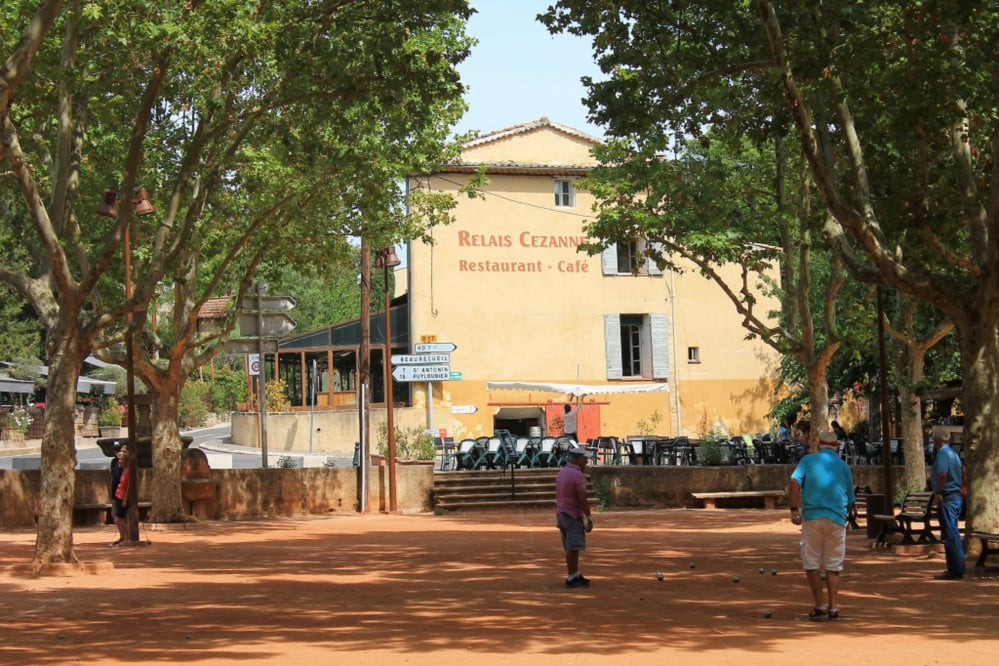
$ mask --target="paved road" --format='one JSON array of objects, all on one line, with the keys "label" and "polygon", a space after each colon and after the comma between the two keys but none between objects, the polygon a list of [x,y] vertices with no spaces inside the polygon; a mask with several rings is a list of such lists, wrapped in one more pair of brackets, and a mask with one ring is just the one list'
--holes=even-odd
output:
[{"label": "paved road", "polygon": [[[239,468],[244,469],[260,468],[262,464],[261,450],[257,448],[234,445],[231,440],[231,424],[223,423],[218,425],[181,432],[193,438],[192,447],[201,449],[206,452],[211,467],[217,469]],[[331,456],[320,453],[300,453],[286,454],[281,451],[268,455],[268,467],[278,467],[278,459],[282,457],[290,457],[296,467],[316,467],[331,463],[337,466],[350,466],[351,460],[342,456]],[[110,461],[92,439],[79,438],[77,444],[77,469],[100,469],[105,467]],[[38,469],[40,456],[37,451],[13,456],[3,456],[0,451],[0,469]]]}]

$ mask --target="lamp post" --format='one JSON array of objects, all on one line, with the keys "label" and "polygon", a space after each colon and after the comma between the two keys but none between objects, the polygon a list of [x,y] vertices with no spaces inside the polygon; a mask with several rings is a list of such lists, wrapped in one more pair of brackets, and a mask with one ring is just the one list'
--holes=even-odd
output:
[{"label": "lamp post", "polygon": [[396,473],[396,454],[393,406],[393,379],[391,371],[392,338],[391,329],[390,296],[388,276],[389,269],[399,265],[401,261],[396,254],[394,246],[389,246],[377,251],[375,261],[375,267],[383,267],[384,289],[385,349],[383,355],[383,373],[385,385],[389,479],[389,512],[397,512]]},{"label": "lamp post", "polygon": [[[137,470],[138,450],[136,433],[137,421],[135,406],[134,347],[133,315],[130,306],[126,316],[127,327],[125,340],[126,348],[126,376],[128,433],[127,438],[129,450],[129,472],[128,511],[129,539],[134,542],[139,540],[138,491],[138,481]],[[130,221],[125,225],[123,238],[124,252],[124,277],[125,299],[128,303],[133,295],[131,271]],[[145,187],[140,187],[135,190],[132,200],[134,214],[138,216],[150,214],[155,211],[150,201]],[[96,211],[100,215],[117,219],[118,215],[117,206],[119,199],[117,192],[109,191],[105,193],[104,203]]]}]

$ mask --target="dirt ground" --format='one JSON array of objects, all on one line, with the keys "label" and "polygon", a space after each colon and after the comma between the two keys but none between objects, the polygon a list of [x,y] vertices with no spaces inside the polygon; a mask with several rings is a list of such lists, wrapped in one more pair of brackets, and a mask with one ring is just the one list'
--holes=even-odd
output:
[{"label": "dirt ground", "polygon": [[994,570],[953,583],[931,580],[944,567],[942,554],[872,552],[864,532],[849,535],[848,571],[842,577],[840,622],[810,622],[804,617],[812,606],[797,556],[797,532],[784,511],[736,510],[662,510],[598,513],[581,569],[594,583],[588,591],[563,589],[564,564],[552,512],[457,515],[378,515],[167,526],[143,525],[147,545],[108,549],[114,528],[83,528],[76,533],[77,554],[86,566],[39,578],[25,573],[33,549],[33,531],[0,533],[0,663],[7,664],[333,664],[434,664],[442,666],[505,664],[526,657],[524,664],[729,664],[816,665],[981,663],[994,660],[999,640],[999,574]]}]

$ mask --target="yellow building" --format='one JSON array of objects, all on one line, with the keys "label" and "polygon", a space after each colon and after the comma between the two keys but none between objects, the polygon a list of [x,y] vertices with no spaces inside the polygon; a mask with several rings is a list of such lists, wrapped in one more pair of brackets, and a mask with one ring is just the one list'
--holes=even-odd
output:
[{"label": "yellow building", "polygon": [[[515,434],[562,433],[563,406],[569,397],[559,385],[584,385],[577,434],[579,438],[641,434],[701,436],[714,427],[732,435],[770,430],[766,416],[774,399],[777,353],[758,341],[748,341],[733,306],[718,286],[693,271],[664,273],[647,262],[634,265],[642,241],[612,247],[595,257],[577,250],[586,239],[584,227],[592,214],[593,197],[575,186],[595,163],[589,152],[598,140],[543,118],[478,137],[465,145],[461,163],[410,180],[409,186],[456,194],[455,222],[432,230],[433,243],[413,242],[408,246],[408,270],[396,270],[397,291],[391,307],[392,355],[418,357],[395,365],[393,422],[401,429],[442,431],[456,439],[486,435],[504,427]],[[350,451],[359,433],[358,320],[292,335],[282,341],[275,368],[273,355],[267,356],[268,375],[284,379],[293,412],[267,417],[271,450]],[[373,443],[386,418],[385,316],[376,311],[370,319],[370,423]],[[233,417],[233,441],[256,444],[256,416],[244,413]],[[457,193],[482,166],[489,180],[475,199]],[[777,304],[758,294],[760,310],[779,310]],[[419,356],[423,352],[455,345],[454,352]],[[655,385],[668,385],[669,391],[629,392]],[[531,386],[518,391],[496,388],[514,382]],[[420,366],[430,366],[430,380]]]},{"label": "yellow building", "polygon": [[[432,175],[411,178],[410,187],[455,193],[458,203],[453,224],[433,229],[433,244],[413,242],[408,249],[410,340],[455,343],[450,364],[453,380],[411,384],[412,405],[427,412],[427,426],[456,437],[479,436],[502,426],[525,433],[532,424],[546,431],[558,430],[566,395],[539,389],[513,391],[490,388],[489,382],[557,383],[623,387],[667,382],[671,391],[588,396],[580,416],[579,437],[635,434],[646,427],[660,434],[683,434],[696,437],[715,426],[732,433],[768,431],[777,357],[774,351],[757,341],[749,341],[731,304],[717,286],[693,272],[665,274],[649,263],[633,265],[641,243],[612,247],[597,257],[576,250],[586,238],[583,228],[592,215],[593,197],[575,186],[595,163],[589,152],[598,140],[543,118],[481,136],[465,144],[461,162]],[[470,199],[456,193],[481,166],[489,179],[480,197]],[[432,409],[427,408],[427,386],[433,391]]]}]

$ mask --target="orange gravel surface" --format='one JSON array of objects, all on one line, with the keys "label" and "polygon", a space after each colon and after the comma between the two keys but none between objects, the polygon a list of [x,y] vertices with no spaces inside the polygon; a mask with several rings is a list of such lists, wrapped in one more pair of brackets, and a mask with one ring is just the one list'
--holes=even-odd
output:
[{"label": "orange gravel surface", "polygon": [[457,515],[375,515],[142,527],[148,544],[108,549],[115,528],[82,528],[74,538],[82,565],[39,577],[27,573],[35,535],[29,530],[0,533],[0,664],[163,664],[434,664],[440,666],[504,664],[762,664],[771,665],[946,664],[991,662],[999,645],[999,574],[989,571],[954,582],[931,580],[944,566],[942,553],[921,551],[903,554],[872,551],[864,533],[849,534],[847,570],[841,578],[841,621],[809,622],[805,617],[812,604],[798,559],[797,532],[784,511],[734,510],[661,510],[598,513],[581,569],[593,582],[591,589],[563,589],[564,563],[552,512]]}]

